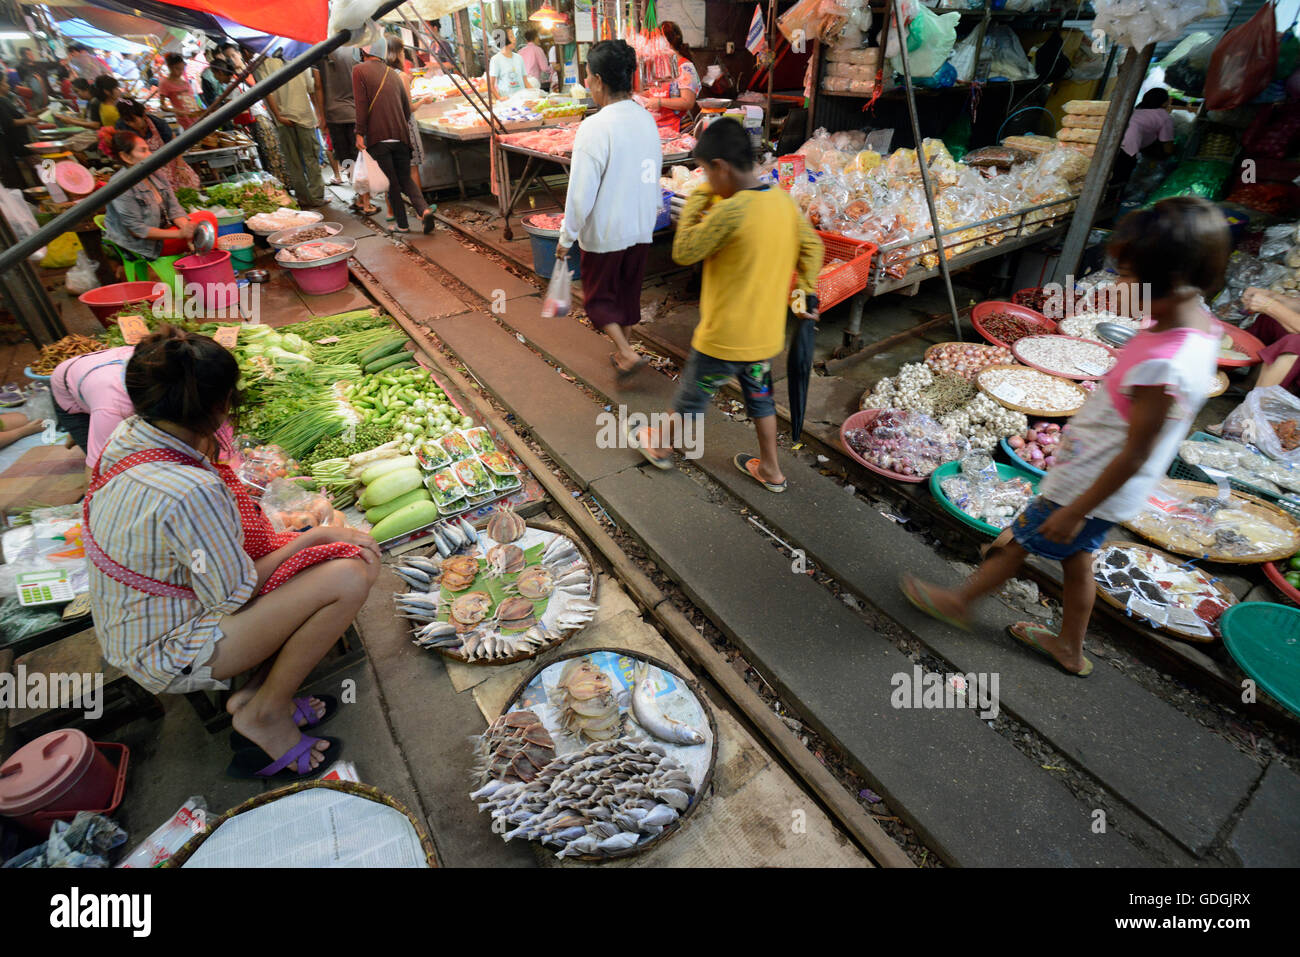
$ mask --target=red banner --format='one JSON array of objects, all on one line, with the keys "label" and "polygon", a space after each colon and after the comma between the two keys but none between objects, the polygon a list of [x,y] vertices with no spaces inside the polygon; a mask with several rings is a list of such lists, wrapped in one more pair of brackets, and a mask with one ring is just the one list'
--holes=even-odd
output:
[{"label": "red banner", "polygon": [[269,34],[309,43],[317,43],[327,38],[328,14],[328,0],[295,0],[291,3],[262,0],[165,0],[180,7],[223,17],[240,25]]}]

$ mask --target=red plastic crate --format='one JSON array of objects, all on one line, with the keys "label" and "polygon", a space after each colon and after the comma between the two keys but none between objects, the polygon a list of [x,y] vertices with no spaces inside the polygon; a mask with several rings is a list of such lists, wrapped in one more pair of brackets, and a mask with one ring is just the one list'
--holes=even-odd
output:
[{"label": "red plastic crate", "polygon": [[866,288],[870,279],[871,262],[878,246],[866,241],[853,240],[838,234],[817,231],[824,245],[826,259],[845,259],[846,263],[820,276],[817,281],[818,309],[823,312]]}]

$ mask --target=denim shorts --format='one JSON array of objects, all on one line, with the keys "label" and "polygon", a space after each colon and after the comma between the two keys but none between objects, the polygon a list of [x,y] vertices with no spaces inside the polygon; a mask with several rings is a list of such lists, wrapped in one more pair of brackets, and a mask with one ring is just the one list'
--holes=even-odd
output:
[{"label": "denim shorts", "polygon": [[738,379],[742,391],[747,414],[751,420],[775,415],[771,361],[736,361],[717,359],[692,349],[681,377],[673,405],[674,411],[682,415],[704,413],[714,395],[732,378]]},{"label": "denim shorts", "polygon": [[1062,561],[1080,552],[1092,553],[1100,547],[1108,531],[1114,523],[1105,519],[1088,518],[1079,534],[1069,543],[1063,544],[1047,540],[1038,534],[1038,530],[1046,519],[1061,507],[1043,497],[1036,497],[1012,523],[1011,529],[1016,541],[1030,553],[1048,559]]}]

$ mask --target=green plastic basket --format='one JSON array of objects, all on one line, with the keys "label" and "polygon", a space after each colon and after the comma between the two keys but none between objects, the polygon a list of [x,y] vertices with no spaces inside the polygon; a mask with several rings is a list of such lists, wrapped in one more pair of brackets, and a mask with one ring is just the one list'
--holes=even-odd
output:
[{"label": "green plastic basket", "polygon": [[1240,668],[1271,696],[1293,713],[1300,715],[1300,608],[1269,602],[1245,602],[1230,607],[1218,621],[1225,646]]},{"label": "green plastic basket", "polygon": [[[1300,519],[1300,506],[1285,500],[1276,493],[1233,478],[1227,478],[1228,484],[1232,489],[1254,496],[1277,506],[1290,515]],[[1213,485],[1217,484],[1215,479],[1199,467],[1190,464],[1177,455],[1166,474],[1173,479],[1194,481]],[[1197,431],[1188,436],[1191,441],[1220,443],[1220,439],[1207,433]]]},{"label": "green plastic basket", "polygon": [[[942,490],[941,484],[944,479],[960,473],[961,465],[959,461],[952,461],[941,466],[931,474],[929,483],[932,494],[941,506],[961,522],[995,539],[1003,530],[971,516],[963,511],[949,500]],[[1000,481],[1005,481],[1015,478],[1021,478],[1029,482],[1036,492],[1040,478],[1021,468],[1003,463],[995,463]]]}]

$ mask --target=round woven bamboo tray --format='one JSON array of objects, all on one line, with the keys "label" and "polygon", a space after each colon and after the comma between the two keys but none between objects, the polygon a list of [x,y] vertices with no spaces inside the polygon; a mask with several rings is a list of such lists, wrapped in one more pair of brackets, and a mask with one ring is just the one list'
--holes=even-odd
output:
[{"label": "round woven bamboo tray", "polygon": [[[463,664],[478,666],[495,666],[512,664],[527,660],[554,649],[582,630],[578,629],[558,630],[556,639],[549,644],[528,653],[497,659],[468,659],[458,651],[446,648],[435,649],[445,657]],[[527,527],[563,536],[573,542],[579,553],[591,570],[591,585],[587,600],[594,601],[597,589],[597,567],[589,550],[574,534],[571,530],[554,523],[529,521],[525,523]],[[480,536],[486,536],[485,529],[478,529]],[[418,631],[418,626],[412,631]]]},{"label": "round woven bamboo tray", "polygon": [[[1214,635],[1207,636],[1186,631],[1175,625],[1166,624],[1157,628],[1181,639],[1197,643],[1210,644],[1217,640]],[[1140,550],[1159,556],[1176,564],[1180,564],[1169,554],[1151,546],[1127,541],[1114,541],[1105,543],[1104,548],[1121,547],[1130,550]],[[1122,612],[1127,612],[1127,605],[1121,602],[1108,592],[1098,581],[1096,585],[1098,595],[1103,601]],[[1210,581],[1210,583],[1228,605],[1233,605],[1237,603],[1236,595],[1224,584],[1218,581]]]},{"label": "round woven bamboo tray", "polygon": [[205,841],[215,833],[221,824],[239,814],[245,813],[294,793],[315,788],[326,788],[377,802],[398,811],[410,821],[418,836],[428,867],[435,868],[439,866],[431,839],[419,821],[401,802],[372,786],[350,781],[340,781],[309,780],[295,782],[289,785],[257,795],[214,819],[207,822],[204,830],[188,840],[172,857],[162,864],[162,868],[181,868]]},{"label": "round woven bamboo tray", "polygon": [[[974,379],[979,390],[1001,406],[1024,414],[1041,418],[1065,418],[1076,414],[1087,400],[1089,393],[1079,385],[1066,379],[1044,373],[1019,364],[1006,364],[987,367]],[[1078,406],[1068,411],[1043,410],[1008,402],[997,397],[983,382],[984,374],[1000,370],[1021,370],[1054,379],[1067,385],[1078,392],[1081,400]]]},{"label": "round woven bamboo tray", "polygon": [[[686,821],[703,802],[703,798],[712,780],[716,764],[718,748],[718,731],[716,721],[702,686],[670,665],[650,655],[611,647],[598,647],[569,652],[538,664],[514,690],[502,714],[512,711],[526,689],[541,672],[567,660],[601,652],[607,652],[646,662],[670,674],[693,694],[708,722],[712,745],[706,772],[695,788],[695,792],[688,806],[673,823],[665,827],[661,833],[647,841],[608,855],[578,855],[565,859],[594,863],[600,863],[641,854],[665,841],[680,830]],[[629,708],[622,713],[631,713]]]},{"label": "round woven bamboo tray", "polygon": [[1221,370],[1216,373],[1215,384],[1212,389],[1207,395],[1208,398],[1216,397],[1225,393],[1230,385],[1230,381],[1226,373]]},{"label": "round woven bamboo tray", "polygon": [[[1249,565],[1279,560],[1295,554],[1300,548],[1300,524],[1279,508],[1255,496],[1232,490],[1229,496],[1237,507],[1289,534],[1291,539],[1286,546],[1245,556],[1230,555],[1220,550],[1214,550],[1190,540],[1176,540],[1148,519],[1151,510],[1146,509],[1135,518],[1123,523],[1124,527],[1150,541],[1166,551],[1219,563]],[[1170,479],[1164,479],[1157,488],[1156,494],[1173,490],[1184,500],[1194,497],[1216,498],[1219,493],[1218,487],[1212,484]]]},{"label": "round woven bamboo tray", "polygon": [[[1016,342],[1012,349],[1013,354],[1019,362],[1035,370],[1054,377],[1073,380],[1096,380],[1105,376],[1115,365],[1116,354],[1114,350],[1103,343],[1076,336],[1059,334],[1054,334],[1025,336]],[[1081,343],[1101,349],[1111,360],[1111,365],[1101,374],[1091,374],[1080,371],[1072,373],[1053,369],[1030,360],[1021,352],[1024,344],[1032,340],[1047,338]]]}]

